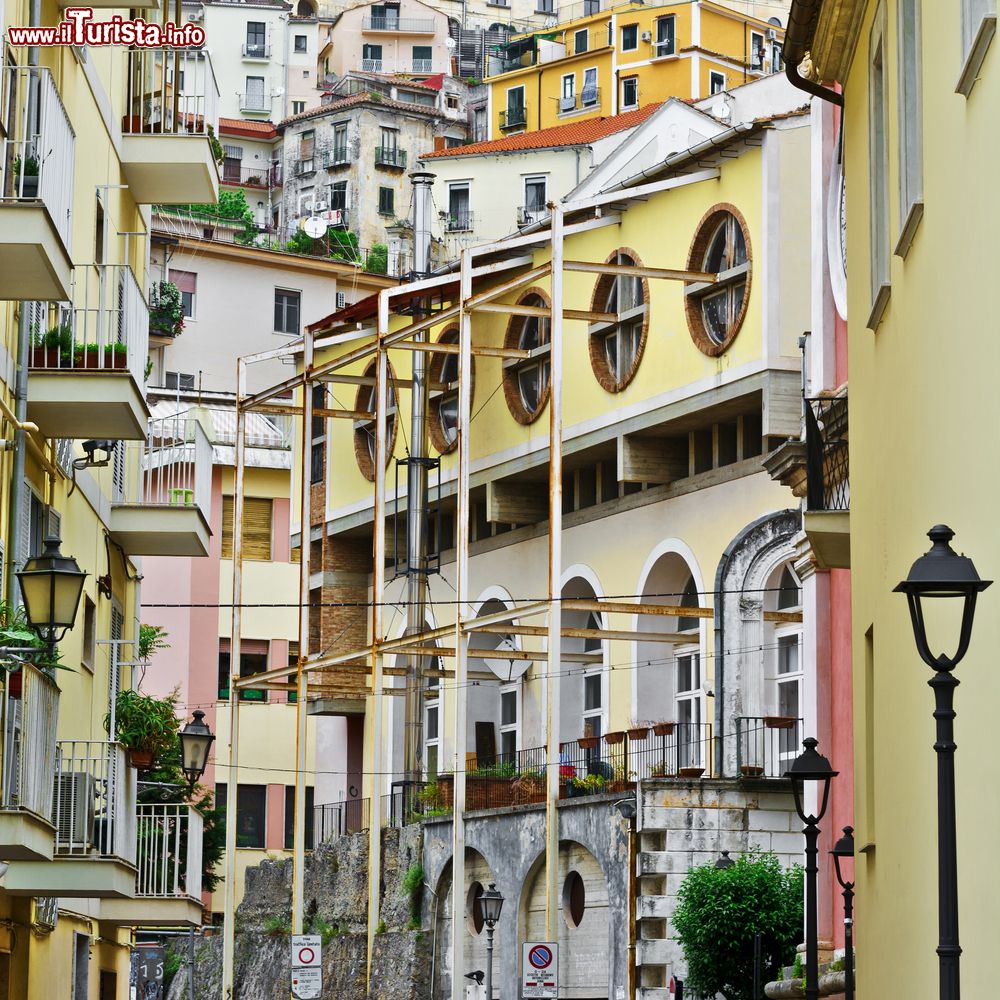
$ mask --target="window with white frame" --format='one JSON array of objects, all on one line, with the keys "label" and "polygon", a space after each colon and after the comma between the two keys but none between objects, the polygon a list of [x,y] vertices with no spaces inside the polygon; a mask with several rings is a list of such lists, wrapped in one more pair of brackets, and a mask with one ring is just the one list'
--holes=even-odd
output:
[{"label": "window with white frame", "polygon": [[[601,737],[604,731],[603,726],[603,673],[599,668],[584,676],[584,698],[582,718],[583,726],[583,736],[588,737]],[[593,759],[600,759],[600,748],[584,751],[588,764]]]},{"label": "window with white frame", "polygon": [[996,0],[962,0],[961,19],[962,60],[963,64],[962,73],[956,90],[966,96],[970,93],[996,29]]},{"label": "window with white frame", "polygon": [[676,54],[676,20],[674,14],[656,19],[656,30],[654,52],[654,57],[672,56]]},{"label": "window with white frame", "polygon": [[508,128],[526,125],[525,87],[521,85],[510,89],[506,93],[506,111],[503,125]]},{"label": "window with white frame", "polygon": [[432,780],[438,775],[439,747],[439,703],[435,701],[426,705],[425,709],[424,742],[424,767],[427,780]]},{"label": "window with white frame", "polygon": [[502,760],[506,763],[515,763],[518,745],[518,693],[516,687],[512,686],[500,689],[500,752]]},{"label": "window with white frame", "polygon": [[447,230],[451,232],[464,232],[472,229],[471,197],[471,186],[469,181],[448,183],[448,209]]},{"label": "window with white frame", "polygon": [[638,107],[638,77],[627,77],[622,79],[621,84],[621,106],[622,110],[634,109]]},{"label": "window with white frame", "polygon": [[765,36],[761,33],[752,31],[750,34],[750,65],[753,70],[763,71],[766,54],[765,41]]},{"label": "window with white frame", "polygon": [[884,10],[880,7],[873,24],[870,45],[869,99],[870,103],[869,128],[869,189],[870,193],[871,287],[872,312],[868,322],[870,329],[877,327],[884,309],[889,283],[889,237],[887,99],[885,71]]},{"label": "window with white frame", "polygon": [[197,274],[193,272],[170,269],[169,278],[177,287],[181,295],[182,316],[186,319],[193,319],[195,315],[197,280]]},{"label": "window with white frame", "polygon": [[580,98],[582,107],[591,107],[596,106],[599,102],[598,77],[598,72],[596,67],[591,67],[584,70]]},{"label": "window with white frame", "polygon": [[709,75],[709,88],[710,96],[719,93],[725,90],[726,84],[726,78],[724,73],[712,70]]},{"label": "window with white frame", "polygon": [[[777,716],[797,720],[801,717],[801,692],[802,676],[801,631],[798,627],[787,630],[776,630],[775,635],[776,670],[774,680],[774,701]],[[797,733],[795,727],[779,729],[779,752],[783,760],[794,758],[798,751]]]},{"label": "window with white frame", "polygon": [[547,175],[535,175],[524,177],[524,205],[525,223],[531,223],[536,222],[548,215],[547,202]]},{"label": "window with white frame", "polygon": [[697,646],[678,647],[675,658],[675,701],[678,767],[704,766],[701,727],[703,717],[701,679],[701,656]]},{"label": "window with white frame", "polygon": [[561,83],[560,111],[562,112],[574,110],[576,102],[576,77],[575,73],[562,75]]},{"label": "window with white frame", "polygon": [[900,256],[905,255],[922,212],[922,152],[921,25],[919,0],[897,0],[897,30],[899,48],[898,67],[899,95],[897,104],[901,147],[899,159],[899,183],[901,231],[896,251]]}]

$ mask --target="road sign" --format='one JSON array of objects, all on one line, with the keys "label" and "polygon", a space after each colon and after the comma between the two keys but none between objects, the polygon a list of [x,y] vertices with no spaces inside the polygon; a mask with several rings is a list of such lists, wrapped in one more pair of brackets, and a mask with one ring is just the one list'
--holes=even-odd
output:
[{"label": "road sign", "polygon": [[320,967],[309,966],[292,969],[292,995],[299,1000],[317,1000],[321,997],[322,989],[322,971]]},{"label": "road sign", "polygon": [[291,964],[293,968],[321,967],[321,937],[317,935],[293,935],[291,941]]},{"label": "road sign", "polygon": [[558,947],[556,943],[538,942],[524,942],[522,950],[522,997],[526,1000],[553,1000],[558,997]]}]

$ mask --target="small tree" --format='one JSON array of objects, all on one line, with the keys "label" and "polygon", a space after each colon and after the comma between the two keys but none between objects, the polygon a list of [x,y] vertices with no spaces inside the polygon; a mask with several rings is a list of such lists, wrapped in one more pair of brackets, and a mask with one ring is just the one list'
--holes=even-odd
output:
[{"label": "small tree", "polygon": [[740,857],[731,867],[718,869],[713,862],[691,869],[681,885],[673,922],[687,962],[686,989],[698,996],[713,997],[720,993],[728,1000],[753,1000],[754,935],[761,934],[762,974],[764,982],[776,978],[779,967],[792,961],[803,928],[803,870],[799,865],[785,871],[774,854],[755,851]]}]

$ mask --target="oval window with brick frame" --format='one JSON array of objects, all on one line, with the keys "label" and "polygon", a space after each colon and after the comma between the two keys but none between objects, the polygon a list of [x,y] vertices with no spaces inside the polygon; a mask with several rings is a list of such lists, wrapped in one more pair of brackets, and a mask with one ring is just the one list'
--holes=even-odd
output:
[{"label": "oval window with brick frame", "polygon": [[707,272],[716,275],[715,282],[688,282],[685,287],[685,310],[690,333],[697,347],[708,356],[719,356],[728,348],[737,335],[745,318],[750,296],[752,269],[752,255],[748,229],[744,217],[734,205],[724,203],[715,206],[703,217],[697,228],[688,256],[687,270]]},{"label": "oval window with brick frame", "polygon": [[[429,433],[433,447],[442,455],[453,452],[457,445],[459,394],[459,357],[457,353],[434,352],[431,356],[429,369],[430,395],[429,401],[430,419],[428,423]],[[438,338],[437,343],[458,345],[459,335],[458,327],[453,325],[445,329]],[[475,384],[475,357],[471,361],[470,407],[474,398]]]},{"label": "oval window with brick frame", "polygon": [[[592,369],[599,384],[610,393],[622,392],[632,380],[640,363],[648,334],[649,318],[649,286],[646,278],[634,275],[609,273],[601,276],[596,283],[590,311],[617,315],[616,321],[601,321],[590,324],[588,342],[589,353]],[[607,258],[606,264],[642,267],[638,254],[629,248],[620,248]]]},{"label": "oval window with brick frame", "polygon": [[[363,476],[370,482],[375,482],[376,421],[372,418],[354,421],[354,445],[357,464]],[[387,394],[388,410],[386,418],[387,439],[386,450],[386,464],[388,465],[394,450],[398,424],[395,385],[395,376],[391,364],[387,363],[388,379]],[[376,384],[359,386],[354,410],[375,413],[377,390]],[[372,361],[365,370],[364,377],[373,379],[376,375],[376,362]]]},{"label": "oval window with brick frame", "polygon": [[[504,346],[508,348],[518,348],[530,351],[529,358],[505,359],[503,363],[503,383],[505,398],[510,412],[519,423],[527,425],[535,421],[544,409],[550,395],[550,318],[541,316],[513,316],[508,325]],[[541,288],[531,288],[520,297],[516,304],[536,308],[550,309],[550,298]]]}]

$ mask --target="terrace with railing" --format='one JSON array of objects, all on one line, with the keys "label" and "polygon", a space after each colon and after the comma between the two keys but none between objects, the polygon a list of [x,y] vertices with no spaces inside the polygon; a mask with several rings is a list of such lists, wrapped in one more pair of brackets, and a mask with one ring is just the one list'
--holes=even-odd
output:
[{"label": "terrace with railing", "polygon": [[369,830],[371,818],[370,800],[366,798],[356,798],[333,803],[323,804],[314,806],[314,843],[318,845],[332,841],[348,835]]},{"label": "terrace with railing", "polygon": [[264,189],[282,187],[282,166],[279,160],[265,167],[247,167],[235,162],[231,164],[228,160],[224,162],[221,181],[225,185]]},{"label": "terrace with railing", "polygon": [[523,127],[526,125],[527,117],[526,105],[518,105],[505,109],[500,112],[500,129],[504,130]]},{"label": "terrace with railing", "polygon": [[846,394],[832,397],[810,398],[805,399],[807,497],[807,508],[812,511],[847,511],[850,505],[848,430],[848,398]]},{"label": "terrace with railing", "polygon": [[203,821],[201,814],[191,806],[183,804],[157,803],[137,805],[137,859],[136,896],[147,898],[172,898],[184,896],[200,901],[202,886],[202,855]]},{"label": "terrace with railing", "polygon": [[376,166],[398,169],[402,170],[406,168],[407,162],[407,155],[406,151],[394,146],[378,146],[375,151],[375,162]]},{"label": "terrace with railing", "polygon": [[123,119],[123,135],[157,134],[162,135],[207,135],[210,127],[217,132],[220,94],[209,54],[206,50],[161,48],[157,49],[132,48],[128,53],[127,101],[128,113]]},{"label": "terrace with railing", "polygon": [[759,778],[781,779],[801,748],[802,734],[802,719],[770,715],[770,717],[739,717],[735,718],[736,742],[736,765],[738,776],[745,779]]},{"label": "terrace with railing", "polygon": [[368,16],[362,20],[362,31],[375,33],[380,32],[387,32],[409,34],[433,34],[435,30],[435,23],[433,19],[378,16]]}]

